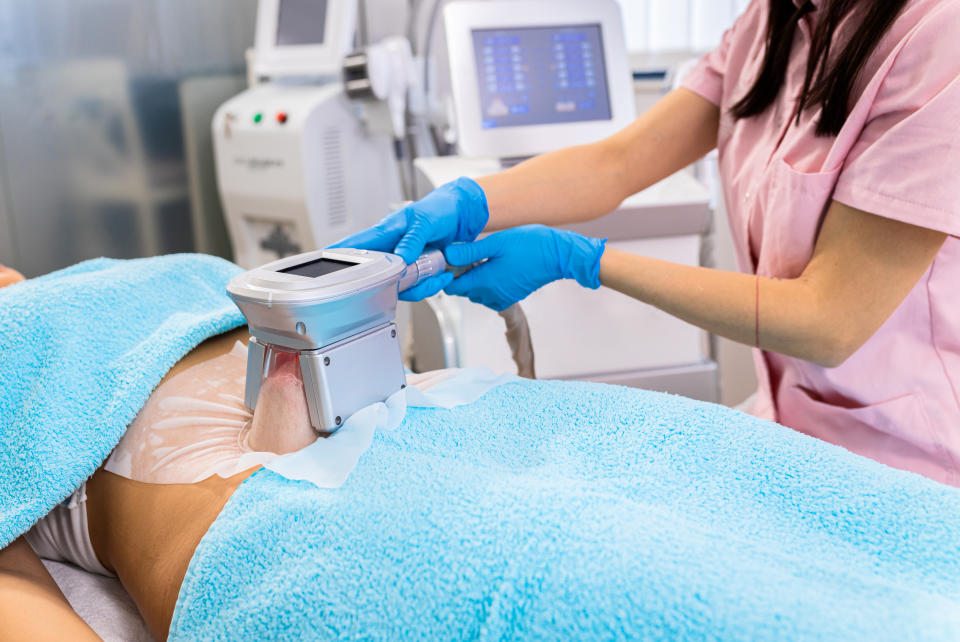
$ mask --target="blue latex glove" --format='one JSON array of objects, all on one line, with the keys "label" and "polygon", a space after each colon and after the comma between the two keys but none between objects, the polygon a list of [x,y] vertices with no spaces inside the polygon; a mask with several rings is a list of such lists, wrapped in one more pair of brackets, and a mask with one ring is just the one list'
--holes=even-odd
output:
[{"label": "blue latex glove", "polygon": [[451,245],[444,250],[447,263],[454,266],[467,266],[484,261],[455,279],[445,290],[448,294],[459,295],[498,311],[504,310],[546,284],[559,279],[574,279],[583,286],[595,289],[599,287],[599,274],[600,260],[605,249],[606,239],[589,238],[570,231],[557,230],[540,225],[529,225],[499,232],[473,243]]},{"label": "blue latex glove", "polygon": [[[481,187],[474,181],[464,176],[434,190],[422,199],[388,215],[375,226],[341,240],[330,247],[346,247],[396,253],[408,264],[414,263],[427,246],[443,249],[451,243],[473,241],[487,224],[489,214],[485,195]],[[430,278],[401,294],[401,300],[417,301],[435,294],[448,285],[453,277],[446,272]]]}]

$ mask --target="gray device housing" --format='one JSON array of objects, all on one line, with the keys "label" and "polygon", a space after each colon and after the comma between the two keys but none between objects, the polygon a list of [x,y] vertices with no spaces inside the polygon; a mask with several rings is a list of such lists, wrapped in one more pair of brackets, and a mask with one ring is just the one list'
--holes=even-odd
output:
[{"label": "gray device housing", "polygon": [[[409,267],[396,255],[364,250],[338,248],[313,251],[275,261],[237,276],[228,283],[227,291],[247,319],[250,333],[244,403],[254,410],[263,379],[268,375],[271,352],[277,350],[298,355],[312,426],[321,433],[333,433],[357,410],[387,398],[406,385],[397,329],[394,323],[399,292],[446,268],[442,253],[435,251],[426,254]],[[282,272],[320,259],[354,264],[318,277],[304,276]]]}]

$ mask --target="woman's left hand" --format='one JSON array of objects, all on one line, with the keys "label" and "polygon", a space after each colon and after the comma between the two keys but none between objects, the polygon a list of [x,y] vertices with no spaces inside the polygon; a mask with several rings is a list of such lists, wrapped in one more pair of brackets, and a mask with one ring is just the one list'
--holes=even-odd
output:
[{"label": "woman's left hand", "polygon": [[480,263],[456,279],[444,289],[445,293],[463,296],[498,311],[504,310],[550,282],[565,278],[574,279],[583,286],[595,289],[599,287],[599,267],[606,240],[589,238],[570,231],[558,230],[540,225],[528,225],[499,232],[472,243],[449,245],[445,251],[446,261],[453,266],[467,266]]}]

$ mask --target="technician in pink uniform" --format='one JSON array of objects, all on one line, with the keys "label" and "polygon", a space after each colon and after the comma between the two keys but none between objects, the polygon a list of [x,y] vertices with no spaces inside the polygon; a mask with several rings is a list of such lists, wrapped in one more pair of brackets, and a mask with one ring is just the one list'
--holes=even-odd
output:
[{"label": "technician in pink uniform", "polygon": [[[911,470],[952,485],[960,485],[960,123],[960,3],[955,0],[754,0],[715,50],[703,58],[684,83],[626,129],[603,141],[540,156],[499,174],[450,183],[342,244],[398,252],[410,263],[427,243],[442,246],[451,265],[485,262],[457,279],[443,274],[411,294],[422,298],[442,289],[501,310],[556,278],[573,278],[586,287],[611,287],[717,334],[757,347],[754,355],[761,388],[752,412],[895,467]],[[685,266],[605,248],[604,241],[544,227],[593,219],[614,210],[626,196],[646,188],[703,156],[717,146],[723,187],[741,273]],[[474,242],[479,232],[504,230]]]}]

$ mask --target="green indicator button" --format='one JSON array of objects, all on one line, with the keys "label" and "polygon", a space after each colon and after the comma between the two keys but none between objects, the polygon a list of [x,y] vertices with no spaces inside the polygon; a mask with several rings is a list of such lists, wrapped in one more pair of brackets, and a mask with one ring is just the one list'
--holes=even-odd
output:
[{"label": "green indicator button", "polygon": [[263,118],[262,113],[258,112],[253,117],[253,122],[256,123],[260,123],[262,119]]}]

